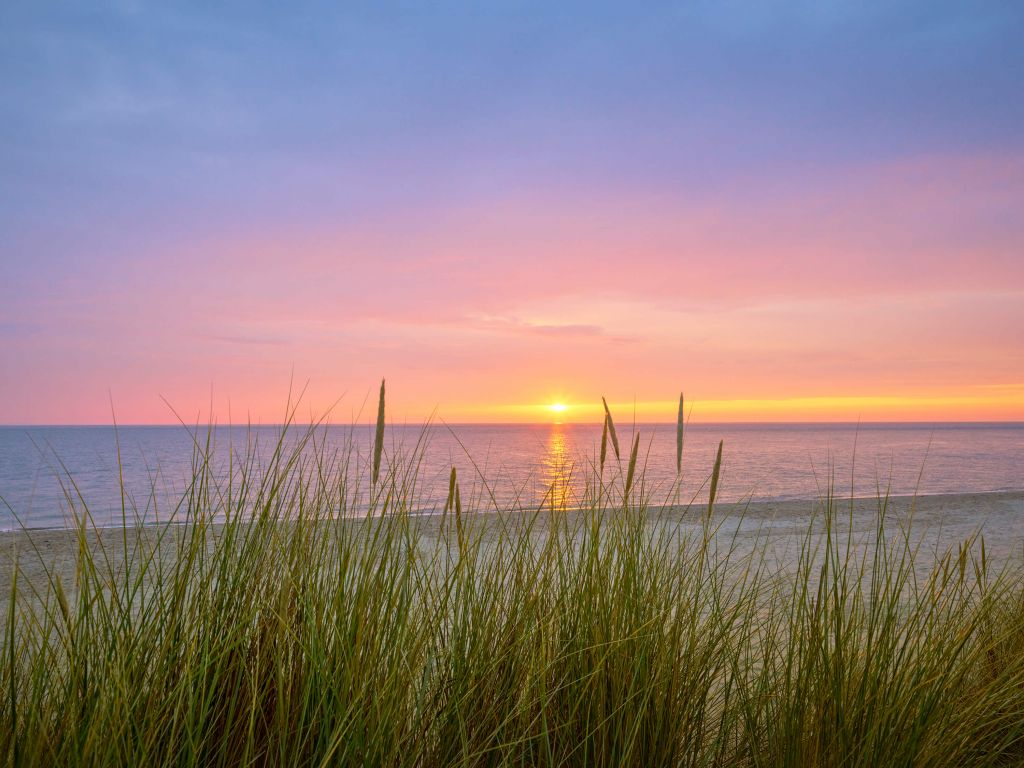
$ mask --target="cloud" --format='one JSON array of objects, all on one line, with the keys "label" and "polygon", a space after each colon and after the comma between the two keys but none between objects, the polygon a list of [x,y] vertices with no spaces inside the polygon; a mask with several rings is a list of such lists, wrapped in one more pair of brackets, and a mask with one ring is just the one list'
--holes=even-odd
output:
[{"label": "cloud", "polygon": [[570,337],[592,337],[605,335],[605,329],[598,325],[588,324],[538,324],[526,326],[533,331],[543,335]]},{"label": "cloud", "polygon": [[285,338],[269,336],[260,337],[240,335],[216,334],[201,334],[199,338],[235,345],[235,344],[261,346],[285,346],[288,342]]}]

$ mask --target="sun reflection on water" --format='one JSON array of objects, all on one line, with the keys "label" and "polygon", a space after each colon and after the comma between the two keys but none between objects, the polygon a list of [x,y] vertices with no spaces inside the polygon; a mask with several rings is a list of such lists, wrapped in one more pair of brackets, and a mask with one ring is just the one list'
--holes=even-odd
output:
[{"label": "sun reflection on water", "polygon": [[542,470],[542,477],[545,489],[549,491],[546,503],[556,509],[563,510],[567,508],[571,499],[572,491],[572,461],[570,453],[570,447],[565,427],[560,424],[555,424],[550,427]]}]

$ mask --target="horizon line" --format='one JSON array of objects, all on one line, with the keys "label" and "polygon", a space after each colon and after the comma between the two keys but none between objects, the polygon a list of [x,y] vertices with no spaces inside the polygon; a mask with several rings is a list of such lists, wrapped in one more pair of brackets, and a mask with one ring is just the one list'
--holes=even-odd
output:
[{"label": "horizon line", "polygon": [[[294,427],[327,426],[332,427],[373,426],[375,422],[370,419],[356,422],[308,421],[276,422],[198,422],[194,424],[184,424],[180,422],[82,423],[0,423],[0,429],[37,428],[188,428],[195,426],[232,427]],[[751,420],[686,422],[685,427],[704,426],[819,426],[832,425],[854,426],[895,425],[991,425],[1024,426],[1024,419],[984,420],[911,419],[907,420]],[[600,426],[602,421],[547,421],[525,422],[518,421],[492,422],[458,422],[426,421],[418,423],[408,422],[385,422],[387,427],[425,427],[429,426],[450,427],[513,427]],[[621,426],[677,426],[678,421],[620,421]]]}]

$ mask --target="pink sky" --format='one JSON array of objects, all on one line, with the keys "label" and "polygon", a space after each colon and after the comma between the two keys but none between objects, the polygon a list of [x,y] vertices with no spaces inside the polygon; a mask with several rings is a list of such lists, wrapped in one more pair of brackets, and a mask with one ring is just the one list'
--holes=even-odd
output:
[{"label": "pink sky", "polygon": [[599,420],[600,395],[641,419],[672,420],[678,391],[685,390],[696,420],[1016,420],[1024,418],[1024,219],[1015,215],[1024,194],[1024,162],[1018,157],[925,157],[913,162],[806,178],[797,190],[753,183],[744,193],[694,198],[636,190],[549,189],[526,198],[489,200],[457,209],[398,211],[346,226],[293,229],[268,222],[248,232],[178,241],[129,266],[97,264],[104,288],[96,291],[96,274],[40,276],[56,297],[45,308],[46,330],[7,340],[9,366],[0,421],[24,423],[104,423],[110,420],[109,391],[119,422],[162,423],[175,419],[164,398],[190,420],[213,404],[216,419],[243,419],[279,421],[290,379],[308,387],[303,413],[319,413],[341,395],[335,420],[350,420],[382,375],[389,379],[391,415],[415,423],[433,413],[447,421],[535,421],[553,418],[544,405],[563,401],[566,420]]}]

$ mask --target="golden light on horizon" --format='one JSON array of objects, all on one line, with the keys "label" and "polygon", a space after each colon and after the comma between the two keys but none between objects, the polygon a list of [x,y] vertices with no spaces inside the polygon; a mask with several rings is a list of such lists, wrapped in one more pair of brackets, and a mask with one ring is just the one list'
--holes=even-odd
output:
[{"label": "golden light on horizon", "polygon": [[[693,423],[779,422],[968,421],[1020,421],[1024,408],[1024,384],[977,387],[955,394],[939,391],[891,394],[807,396],[764,398],[707,399],[695,396],[687,399]],[[600,426],[605,414],[600,399],[569,400],[562,394],[529,399],[523,403],[479,404],[445,417],[454,423],[586,423]],[[644,423],[675,423],[679,400],[631,399],[620,396],[609,398],[608,404],[614,415]]]}]

